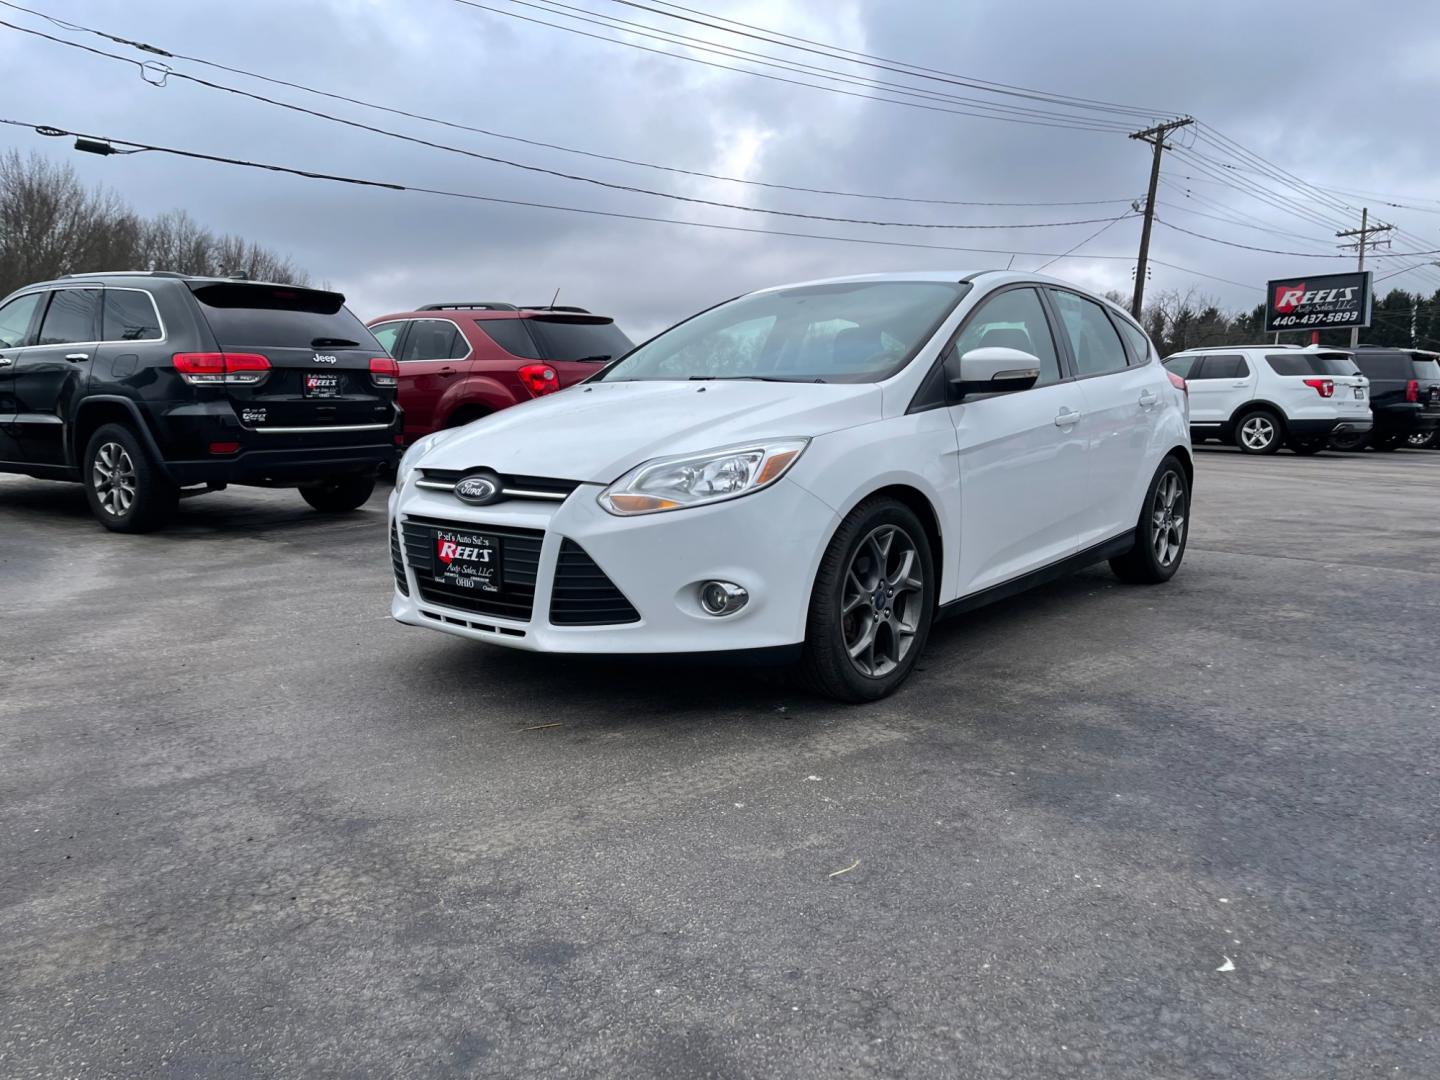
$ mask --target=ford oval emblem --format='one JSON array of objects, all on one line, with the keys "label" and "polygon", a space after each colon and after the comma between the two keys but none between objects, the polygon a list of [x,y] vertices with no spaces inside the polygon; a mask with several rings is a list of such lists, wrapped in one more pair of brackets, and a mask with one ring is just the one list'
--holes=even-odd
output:
[{"label": "ford oval emblem", "polygon": [[500,493],[500,488],[496,481],[484,476],[466,476],[456,483],[453,490],[456,497],[463,501],[475,505],[483,505],[494,501]]}]

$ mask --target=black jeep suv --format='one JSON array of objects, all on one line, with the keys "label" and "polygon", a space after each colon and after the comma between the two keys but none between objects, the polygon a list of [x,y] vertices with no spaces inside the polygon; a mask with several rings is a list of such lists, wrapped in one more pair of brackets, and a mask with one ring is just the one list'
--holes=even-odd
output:
[{"label": "black jeep suv", "polygon": [[297,487],[310,506],[330,513],[354,509],[370,498],[378,468],[393,461],[401,430],[396,363],[336,293],[293,286],[155,272],[79,274],[25,287],[0,302],[0,471],[83,483],[92,511],[110,530],[145,532],[164,523],[180,497],[223,488],[229,484]]},{"label": "black jeep suv", "polygon": [[1334,436],[1330,444],[1338,450],[1359,450],[1368,442],[1377,450],[1393,450],[1405,444],[1423,446],[1427,440],[1416,436],[1432,436],[1440,422],[1440,365],[1435,352],[1368,345],[1360,345],[1350,354],[1362,373],[1369,379],[1373,426],[1368,434]]}]

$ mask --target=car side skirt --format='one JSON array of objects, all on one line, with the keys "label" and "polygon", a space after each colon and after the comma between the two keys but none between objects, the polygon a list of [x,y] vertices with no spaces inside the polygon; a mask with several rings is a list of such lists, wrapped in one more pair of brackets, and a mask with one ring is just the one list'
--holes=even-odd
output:
[{"label": "car side skirt", "polygon": [[1123,555],[1134,547],[1136,533],[1132,529],[1112,539],[1093,546],[1057,562],[1011,580],[942,604],[937,611],[937,618],[946,618],[974,610],[994,602],[1009,598],[1039,585],[1065,577],[1094,564]]}]

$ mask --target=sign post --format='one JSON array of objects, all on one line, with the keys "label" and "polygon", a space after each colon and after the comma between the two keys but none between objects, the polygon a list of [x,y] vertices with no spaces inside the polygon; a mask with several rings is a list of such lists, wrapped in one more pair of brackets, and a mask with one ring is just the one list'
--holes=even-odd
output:
[{"label": "sign post", "polygon": [[1311,331],[1313,336],[1323,329],[1357,329],[1371,325],[1372,299],[1371,272],[1353,272],[1341,274],[1297,276],[1268,282],[1265,309],[1265,331],[1269,333]]}]

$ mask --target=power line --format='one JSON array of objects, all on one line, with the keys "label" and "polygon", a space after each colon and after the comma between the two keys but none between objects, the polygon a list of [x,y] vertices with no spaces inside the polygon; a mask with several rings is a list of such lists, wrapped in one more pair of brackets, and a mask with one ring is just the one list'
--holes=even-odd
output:
[{"label": "power line", "polygon": [[[1000,224],[972,224],[892,221],[852,218],[742,205],[628,185],[490,155],[349,119],[213,81],[171,69],[167,76],[330,122],[418,145],[520,170],[593,185],[607,189],[736,211],[812,221],[891,228],[987,231],[1017,228],[1045,228],[1098,223],[1109,219],[1097,218],[1055,222]],[[39,37],[64,46],[144,68],[140,61],[0,20],[0,26]]]},{"label": "power line", "polygon": [[[1037,119],[1029,119],[926,104],[860,93],[765,73],[617,39],[471,0],[453,0],[468,7],[611,44],[790,85],[800,86],[848,97],[949,114],[1001,120],[1033,126],[1112,133],[1118,130],[1099,120],[1090,123],[1062,123]],[[592,19],[560,15],[565,17],[615,30],[615,28]],[[656,40],[656,34],[639,34]],[[794,68],[771,64],[793,72]],[[509,0],[520,4],[526,0]]]},{"label": "power line", "polygon": [[1052,258],[1035,269],[1035,273],[1042,271],[1054,263],[1071,256],[1079,249],[1098,237],[1114,225],[1127,218],[1134,216],[1131,212],[1127,212],[1116,217],[1063,253]]},{"label": "power line", "polygon": [[[123,152],[154,152],[190,159],[376,189],[423,194],[503,205],[577,213],[586,215],[735,233],[777,236],[899,248],[1043,258],[1054,257],[1054,252],[1016,251],[929,244],[902,241],[808,233],[677,219],[524,200],[360,178],[226,156],[81,132],[9,118],[0,118],[0,124],[33,130],[48,137],[71,137],[120,144],[131,149]],[[1152,260],[1155,264],[1180,272],[1223,282],[1250,290],[1258,290],[1259,286],[1235,281],[1171,263]],[[1128,255],[1092,254],[1088,258],[1130,262]]]},{"label": "power line", "polygon": [[[1311,252],[1302,252],[1265,248],[1226,240],[1199,233],[1156,217],[1155,221],[1173,230],[1207,241],[1231,247],[1263,253],[1312,258],[1346,259],[1350,256],[1335,254]],[[1385,253],[1371,257],[1392,257],[1401,255],[1414,256],[1440,253],[1440,248],[1431,251],[1397,252]]]},{"label": "power line", "polygon": [[81,25],[5,0],[0,0],[0,5],[42,18],[66,30],[90,34],[161,57],[179,59],[345,103],[484,136],[620,164],[705,179],[769,189],[849,198],[935,205],[998,207],[1094,206],[1128,203],[1129,198],[1055,201],[993,201],[945,199],[840,190],[753,180],[617,156],[519,136],[414,112],[314,87],[197,56],[175,52],[144,42],[132,40],[100,29]]},{"label": "power line", "polygon": [[[1153,110],[1072,96],[1055,94],[1014,85],[973,78],[848,49],[782,33],[728,18],[719,21],[744,29],[731,29],[706,20],[718,17],[673,3],[664,3],[663,7],[708,17],[704,19],[679,15],[630,0],[610,0],[622,6],[795,50],[867,66],[915,78],[923,78],[993,93],[1129,116],[1153,118],[1167,114]],[[860,58],[851,59],[838,53]]]}]

